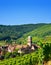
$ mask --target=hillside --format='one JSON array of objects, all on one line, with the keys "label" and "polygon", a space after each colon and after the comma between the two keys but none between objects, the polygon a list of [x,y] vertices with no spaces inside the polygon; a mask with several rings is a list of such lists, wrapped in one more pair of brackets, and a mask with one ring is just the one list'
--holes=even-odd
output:
[{"label": "hillside", "polygon": [[[28,42],[26,41],[28,36],[32,36],[33,38],[33,42],[40,41],[48,42],[46,41],[51,42],[51,24],[47,24],[42,26],[41,26],[28,33],[23,35],[24,36],[19,39],[18,39],[17,43],[19,41],[23,43],[24,43]],[[22,40],[23,40],[23,41],[22,42]]]},{"label": "hillside", "polygon": [[27,33],[35,29],[44,25],[46,24],[26,24],[24,25],[6,25],[8,26],[4,25],[0,25],[0,40],[11,40],[11,39],[15,40],[23,36],[23,34]]},{"label": "hillside", "polygon": [[[41,39],[45,40],[44,39],[44,38],[47,39],[49,42],[49,38],[51,40],[51,24],[45,24],[41,23],[39,24],[31,24],[17,25],[0,25],[0,41],[5,41],[10,43],[15,40],[15,42],[16,40],[18,44],[21,43],[26,43],[27,42],[27,38],[28,36],[32,36],[33,38],[33,43],[35,40],[35,42],[40,40],[43,41]],[[46,37],[47,38],[45,38],[45,37]],[[50,41],[50,42],[51,42],[51,41]]]}]

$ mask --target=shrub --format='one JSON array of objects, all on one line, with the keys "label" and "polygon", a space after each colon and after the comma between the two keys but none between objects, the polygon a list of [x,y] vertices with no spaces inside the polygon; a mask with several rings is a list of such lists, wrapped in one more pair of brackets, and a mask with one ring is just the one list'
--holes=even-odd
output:
[{"label": "shrub", "polygon": [[4,57],[6,59],[11,57],[12,53],[8,52],[7,52]]}]

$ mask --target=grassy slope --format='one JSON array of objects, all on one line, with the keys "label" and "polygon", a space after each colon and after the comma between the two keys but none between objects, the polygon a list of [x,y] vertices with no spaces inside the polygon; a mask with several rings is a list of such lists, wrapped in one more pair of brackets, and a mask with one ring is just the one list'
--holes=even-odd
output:
[{"label": "grassy slope", "polygon": [[40,41],[38,40],[42,41],[42,38],[44,43],[44,41],[47,42],[51,42],[51,24],[46,24],[48,25],[44,25],[40,27],[39,27],[36,29],[35,29],[32,31],[28,33],[23,35],[21,38],[16,41],[18,42],[20,40],[20,42],[26,43],[28,41],[26,41],[28,36],[32,36],[33,40],[33,42],[36,41]]}]

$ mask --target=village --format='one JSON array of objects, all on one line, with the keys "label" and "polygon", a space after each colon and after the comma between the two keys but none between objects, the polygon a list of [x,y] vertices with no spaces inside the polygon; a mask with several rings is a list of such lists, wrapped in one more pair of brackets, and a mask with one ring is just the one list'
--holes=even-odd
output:
[{"label": "village", "polygon": [[28,36],[27,43],[27,45],[19,45],[21,44],[17,45],[19,44],[11,45],[11,44],[3,46],[0,46],[0,57],[3,53],[3,49],[5,53],[7,52],[11,52],[11,53],[15,51],[15,49],[18,49],[18,51],[16,52],[21,53],[25,53],[23,54],[29,53],[34,51],[38,48],[39,48],[41,47],[36,44],[32,43],[32,37],[30,36]]}]

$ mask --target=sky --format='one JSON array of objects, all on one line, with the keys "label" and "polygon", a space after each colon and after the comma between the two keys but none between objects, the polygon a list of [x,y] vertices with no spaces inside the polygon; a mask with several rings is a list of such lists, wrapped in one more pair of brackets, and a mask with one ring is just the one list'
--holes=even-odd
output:
[{"label": "sky", "polygon": [[14,25],[27,24],[32,24],[35,23],[33,24],[40,23],[51,23],[51,0],[0,0],[0,24],[7,25]]}]

